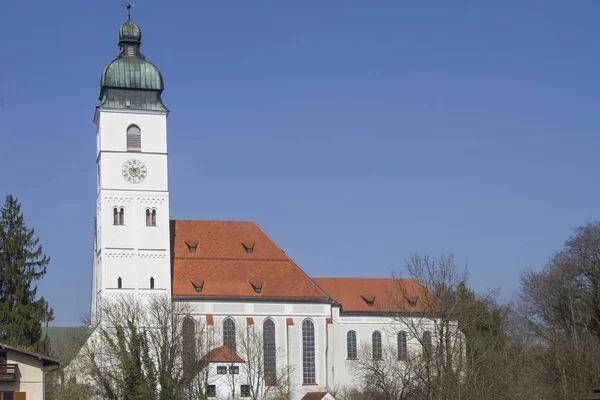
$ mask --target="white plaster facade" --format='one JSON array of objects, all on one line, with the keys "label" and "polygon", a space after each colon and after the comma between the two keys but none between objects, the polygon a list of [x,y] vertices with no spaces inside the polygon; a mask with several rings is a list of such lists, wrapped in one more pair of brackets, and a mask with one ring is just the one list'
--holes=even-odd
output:
[{"label": "white plaster facade", "polygon": [[[145,295],[151,293],[170,294],[171,281],[169,253],[170,249],[169,208],[166,113],[135,110],[119,110],[98,108],[94,120],[97,126],[97,185],[96,223],[92,291],[92,318],[96,318],[100,301],[123,289]],[[129,160],[138,160],[144,163],[147,169],[147,176],[139,183],[128,182],[123,176],[123,164]],[[139,127],[141,134],[141,151],[128,151],[126,141],[127,129],[133,125]],[[124,220],[122,224],[114,224],[114,208],[124,209]],[[154,211],[156,215],[155,226],[147,226],[146,221],[146,210]]]},{"label": "white plaster facade", "polygon": [[[2,354],[0,361],[0,393],[13,393],[13,399],[40,400],[44,400],[45,375],[44,368],[50,366],[54,366],[58,367],[59,361],[51,358],[39,355],[26,351],[4,346],[0,344],[0,354]],[[7,366],[13,366],[17,366],[14,380],[9,377],[9,373],[14,371],[13,367],[7,370]]]}]

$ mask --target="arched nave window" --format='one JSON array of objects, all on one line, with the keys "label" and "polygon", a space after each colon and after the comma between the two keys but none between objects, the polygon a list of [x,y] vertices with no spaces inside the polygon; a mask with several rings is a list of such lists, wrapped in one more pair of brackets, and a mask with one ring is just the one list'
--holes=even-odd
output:
[{"label": "arched nave window", "polygon": [[382,359],[382,341],[381,332],[377,331],[374,331],[372,335],[372,351],[373,359]]},{"label": "arched nave window", "polygon": [[187,317],[183,320],[182,329],[182,353],[183,369],[185,374],[192,372],[194,364],[196,358],[195,339],[195,326],[194,321],[191,317]]},{"label": "arched nave window", "polygon": [[141,131],[139,127],[135,125],[130,125],[127,130],[127,151],[132,151],[141,152]]},{"label": "arched nave window", "polygon": [[316,383],[316,374],[315,355],[316,351],[315,340],[315,334],[314,323],[310,320],[305,320],[302,324],[302,358],[303,362],[302,366],[303,370],[303,384],[312,384]]},{"label": "arched nave window", "polygon": [[263,324],[263,343],[264,365],[264,379],[266,385],[274,385],[277,383],[276,374],[276,349],[275,326],[274,322],[270,319],[266,319]]},{"label": "arched nave window", "polygon": [[150,289],[154,289],[155,283],[155,281],[153,277],[151,277],[150,280]]},{"label": "arched nave window", "polygon": [[235,353],[236,353],[236,329],[235,322],[231,318],[227,318],[223,323],[223,345],[227,347]]},{"label": "arched nave window", "polygon": [[430,331],[424,331],[422,335],[422,341],[423,353],[426,357],[430,357],[432,354],[431,355],[432,349],[432,335]]},{"label": "arched nave window", "polygon": [[120,277],[118,277],[117,284],[118,289],[121,289],[122,287],[122,278]]},{"label": "arched nave window", "polygon": [[348,331],[347,336],[347,358],[350,359],[354,359],[358,358],[357,355],[357,335],[355,331]]},{"label": "arched nave window", "polygon": [[398,350],[398,360],[406,360],[407,358],[407,333],[404,331],[400,331],[398,334],[397,338],[398,344],[397,342]]}]

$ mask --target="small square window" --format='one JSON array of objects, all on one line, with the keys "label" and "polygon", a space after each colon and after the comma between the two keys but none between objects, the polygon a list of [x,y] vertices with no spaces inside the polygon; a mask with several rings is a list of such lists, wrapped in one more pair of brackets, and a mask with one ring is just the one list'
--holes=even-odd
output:
[{"label": "small square window", "polygon": [[216,385],[207,385],[206,394],[207,397],[216,397]]},{"label": "small square window", "polygon": [[217,374],[226,374],[227,372],[227,367],[225,366],[217,366]]},{"label": "small square window", "polygon": [[232,374],[239,374],[239,366],[230,366],[229,369],[229,373]]},{"label": "small square window", "polygon": [[241,397],[249,397],[251,396],[250,389],[250,385],[241,385],[240,390]]}]

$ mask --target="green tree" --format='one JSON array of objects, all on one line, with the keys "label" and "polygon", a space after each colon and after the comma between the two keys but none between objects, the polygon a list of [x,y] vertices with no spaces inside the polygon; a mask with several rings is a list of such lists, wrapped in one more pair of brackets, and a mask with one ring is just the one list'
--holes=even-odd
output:
[{"label": "green tree", "polygon": [[33,228],[27,228],[18,199],[8,194],[5,204],[0,211],[0,342],[44,353],[49,352],[49,343],[47,337],[41,331],[42,324],[46,325],[53,320],[53,311],[43,297],[37,298],[37,287],[34,283],[45,275],[50,258],[45,255]]}]

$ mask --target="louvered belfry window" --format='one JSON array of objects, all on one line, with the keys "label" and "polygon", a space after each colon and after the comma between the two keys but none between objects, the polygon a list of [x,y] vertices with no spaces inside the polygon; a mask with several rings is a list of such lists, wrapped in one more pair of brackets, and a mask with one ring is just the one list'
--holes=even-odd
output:
[{"label": "louvered belfry window", "polygon": [[139,127],[135,125],[130,125],[127,130],[127,151],[132,151],[141,152],[141,131]]}]

